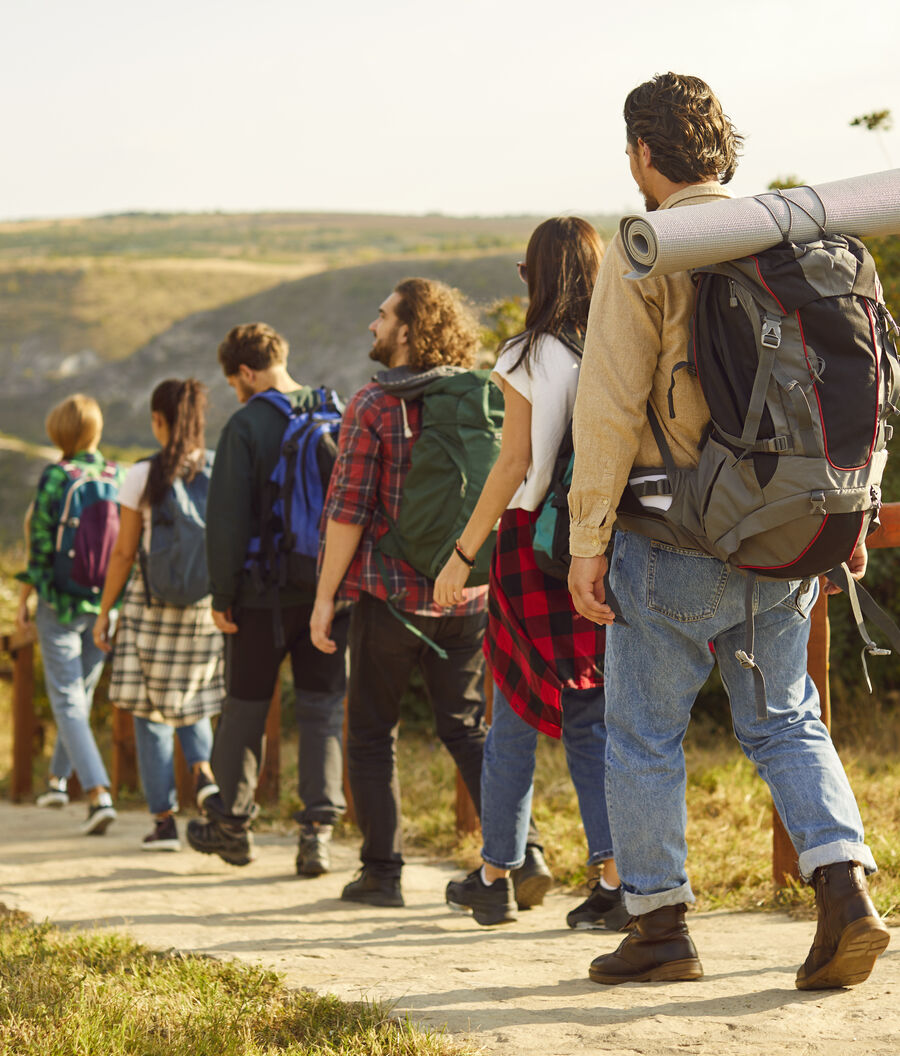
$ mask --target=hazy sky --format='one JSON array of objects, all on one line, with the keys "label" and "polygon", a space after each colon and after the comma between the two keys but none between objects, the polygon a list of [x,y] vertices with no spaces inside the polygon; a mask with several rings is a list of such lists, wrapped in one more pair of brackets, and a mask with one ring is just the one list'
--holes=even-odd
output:
[{"label": "hazy sky", "polygon": [[[138,4],[112,0],[13,0],[0,21],[4,47],[0,73],[6,147],[0,169],[0,218],[98,214],[128,210],[299,210],[476,213],[612,212],[641,206],[625,160],[621,103],[632,86],[668,68],[707,79],[747,142],[733,190],[753,194],[778,175],[795,174],[812,184],[900,165],[899,4],[894,0],[762,0],[687,4],[598,0],[381,0],[253,0],[160,0]],[[882,136],[847,126],[856,114],[888,108],[897,116],[897,129]]]}]

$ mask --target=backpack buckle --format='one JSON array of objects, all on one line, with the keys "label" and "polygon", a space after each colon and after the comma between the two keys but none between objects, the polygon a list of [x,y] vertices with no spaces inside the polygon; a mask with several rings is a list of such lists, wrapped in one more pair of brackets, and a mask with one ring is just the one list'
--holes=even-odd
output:
[{"label": "backpack buckle", "polygon": [[750,669],[757,667],[755,660],[754,655],[743,649],[740,649],[735,652],[735,657],[743,668]]},{"label": "backpack buckle", "polygon": [[779,318],[767,314],[763,317],[761,332],[761,343],[764,347],[771,348],[778,348],[781,343],[781,322]]},{"label": "backpack buckle", "polygon": [[825,500],[825,496],[823,492],[815,492],[810,494],[811,508],[811,513],[816,515],[825,516],[827,512]]}]

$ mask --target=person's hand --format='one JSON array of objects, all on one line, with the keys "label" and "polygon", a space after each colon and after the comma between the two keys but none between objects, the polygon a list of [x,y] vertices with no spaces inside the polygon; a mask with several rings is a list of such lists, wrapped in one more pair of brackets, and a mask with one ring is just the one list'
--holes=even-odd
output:
[{"label": "person's hand", "polygon": [[324,653],[331,654],[335,653],[337,649],[337,644],[330,636],[335,607],[333,598],[316,598],[310,618],[310,635],[312,643],[316,648]]},{"label": "person's hand", "polygon": [[581,615],[595,623],[605,625],[614,623],[615,616],[610,606],[605,603],[605,592],[604,579],[609,565],[604,554],[589,558],[572,557],[568,579],[568,586],[576,611]]},{"label": "person's hand", "polygon": [[233,620],[232,611],[230,607],[223,611],[212,609],[212,618],[218,630],[225,634],[235,634],[238,630],[238,626]]},{"label": "person's hand", "polygon": [[110,624],[110,618],[109,613],[101,613],[96,618],[92,630],[92,635],[95,646],[105,653],[110,653],[112,646],[109,638]]},{"label": "person's hand", "polygon": [[471,570],[456,553],[453,552],[435,580],[434,593],[435,603],[446,608],[455,606],[463,601],[463,592]]},{"label": "person's hand", "polygon": [[28,606],[28,595],[26,594],[20,598],[16,613],[16,627],[19,632],[25,632],[32,621]]},{"label": "person's hand", "polygon": [[[866,573],[868,556],[865,541],[859,543],[847,563],[851,577],[855,580],[861,580]],[[823,580],[823,592],[827,595],[833,595],[841,592],[841,588],[827,579]]]}]

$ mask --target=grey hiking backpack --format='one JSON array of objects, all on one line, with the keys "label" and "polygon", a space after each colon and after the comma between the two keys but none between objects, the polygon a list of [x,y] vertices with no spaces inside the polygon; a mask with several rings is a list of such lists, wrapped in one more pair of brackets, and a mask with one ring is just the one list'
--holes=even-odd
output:
[{"label": "grey hiking backpack", "polygon": [[665,479],[631,486],[635,496],[671,495],[671,507],[659,515],[643,509],[640,517],[661,517],[679,544],[705,551],[747,573],[748,642],[737,658],[756,676],[759,715],[766,715],[764,680],[753,659],[753,599],[756,577],[792,580],[824,575],[846,590],[865,645],[862,656],[884,654],[869,637],[861,615],[863,609],[900,649],[900,631],[850,575],[846,562],[876,524],[882,500],[880,486],[893,427],[885,421],[899,409],[900,369],[892,337],[899,331],[882,300],[881,287],[871,255],[857,238],[837,236],[805,245],[785,243],[751,257],[695,269],[696,297],[686,361],[675,366],[669,391],[669,416],[677,415],[677,372],[682,366],[698,378],[710,412],[710,425],[701,441],[699,465],[691,470],[676,467],[657,418],[648,404],[648,418],[665,464]]}]

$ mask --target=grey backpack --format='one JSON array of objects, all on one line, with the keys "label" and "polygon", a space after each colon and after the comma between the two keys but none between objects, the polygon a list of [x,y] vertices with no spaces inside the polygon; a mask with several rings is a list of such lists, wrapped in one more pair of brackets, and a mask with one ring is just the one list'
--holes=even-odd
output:
[{"label": "grey backpack", "polygon": [[671,507],[659,515],[642,508],[640,518],[661,516],[675,542],[705,551],[747,573],[748,642],[737,658],[755,673],[760,714],[766,715],[764,679],[753,661],[753,594],[757,576],[799,581],[824,574],[847,591],[867,653],[881,654],[864,628],[862,609],[900,646],[900,632],[862,588],[853,584],[846,564],[858,544],[876,524],[881,502],[881,481],[893,428],[886,420],[898,410],[900,367],[892,339],[898,329],[884,304],[874,262],[859,239],[837,236],[805,245],[785,243],[754,256],[694,270],[696,293],[687,360],[674,368],[669,393],[669,414],[677,414],[677,372],[682,366],[697,377],[710,411],[710,424],[701,442],[699,466],[689,470],[676,467],[657,418],[648,404],[649,419],[665,465],[665,479],[631,486],[636,498],[671,494]]}]

